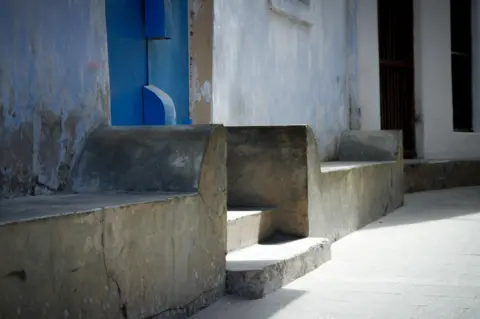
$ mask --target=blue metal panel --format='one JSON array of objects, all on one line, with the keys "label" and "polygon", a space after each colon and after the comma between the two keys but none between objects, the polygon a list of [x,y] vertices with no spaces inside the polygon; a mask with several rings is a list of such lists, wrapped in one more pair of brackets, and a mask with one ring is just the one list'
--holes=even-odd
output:
[{"label": "blue metal panel", "polygon": [[[170,39],[170,27],[168,22],[166,16],[165,0],[145,0],[145,34],[147,38],[152,39]],[[169,4],[171,0],[167,0]]]},{"label": "blue metal panel", "polygon": [[175,106],[171,98],[164,92],[158,88],[152,85],[144,86],[143,92],[144,98],[144,125],[176,125],[176,113]]},{"label": "blue metal panel", "polygon": [[175,104],[178,124],[189,124],[189,79],[188,28],[188,0],[171,0],[166,2],[166,19],[171,28],[171,40],[149,40],[148,45],[148,58],[149,84],[155,85],[170,96],[173,100]]},{"label": "blue metal panel", "polygon": [[106,0],[107,31],[109,64],[110,74],[111,102],[112,125],[139,125],[143,124],[143,101],[142,92],[143,86],[147,84],[147,44],[145,39],[143,22],[144,20],[144,12],[143,1],[137,0]]}]

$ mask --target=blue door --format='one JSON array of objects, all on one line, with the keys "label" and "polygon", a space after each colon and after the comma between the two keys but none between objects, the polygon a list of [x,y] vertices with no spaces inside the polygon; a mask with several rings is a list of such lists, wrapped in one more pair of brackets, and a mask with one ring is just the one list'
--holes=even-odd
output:
[{"label": "blue door", "polygon": [[147,63],[147,43],[144,33],[144,12],[143,1],[139,0],[106,0],[106,13],[107,29],[108,51],[110,74],[110,83],[111,111],[112,125],[139,125],[143,124],[143,103],[142,90],[143,86],[148,84]]}]

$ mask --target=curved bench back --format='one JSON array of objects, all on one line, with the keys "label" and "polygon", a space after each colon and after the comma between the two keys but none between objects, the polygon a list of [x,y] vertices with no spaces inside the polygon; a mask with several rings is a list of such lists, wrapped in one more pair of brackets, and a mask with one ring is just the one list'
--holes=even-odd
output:
[{"label": "curved bench back", "polygon": [[77,192],[118,191],[151,191],[174,192],[194,192],[198,191],[202,165],[210,137],[215,126],[204,125],[202,126],[176,126],[150,127],[146,126],[132,127],[108,127],[97,130],[90,136],[72,171],[72,189]]}]

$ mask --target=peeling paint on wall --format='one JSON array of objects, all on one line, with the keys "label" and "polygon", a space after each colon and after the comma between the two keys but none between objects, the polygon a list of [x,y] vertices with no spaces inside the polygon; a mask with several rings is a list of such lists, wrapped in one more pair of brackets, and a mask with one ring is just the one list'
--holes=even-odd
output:
[{"label": "peeling paint on wall", "polygon": [[197,66],[194,62],[191,67],[192,68],[191,73],[192,79],[191,83],[193,96],[191,98],[192,102],[196,103],[199,102],[204,101],[207,103],[211,103],[212,99],[212,94],[211,83],[207,80],[202,83],[200,83]]},{"label": "peeling paint on wall", "polygon": [[61,191],[69,187],[68,177],[70,168],[88,133],[98,126],[109,122],[109,92],[104,0],[73,1],[53,0],[47,5],[35,0],[4,0],[0,12],[0,144],[1,148],[0,165],[0,197],[5,197]]},{"label": "peeling paint on wall", "polygon": [[213,10],[214,0],[189,0],[189,19],[190,49],[190,116],[193,124],[203,124],[212,122],[212,84],[213,54],[212,50],[213,44]]}]

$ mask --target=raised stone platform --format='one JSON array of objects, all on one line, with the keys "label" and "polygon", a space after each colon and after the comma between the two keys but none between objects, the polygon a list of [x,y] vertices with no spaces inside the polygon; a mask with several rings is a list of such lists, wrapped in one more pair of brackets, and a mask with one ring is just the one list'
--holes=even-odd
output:
[{"label": "raised stone platform", "polygon": [[227,292],[250,299],[259,299],[308,273],[330,259],[330,246],[328,240],[315,238],[294,239],[282,236],[270,239],[269,241],[251,246],[247,248],[232,252],[227,255]]}]

